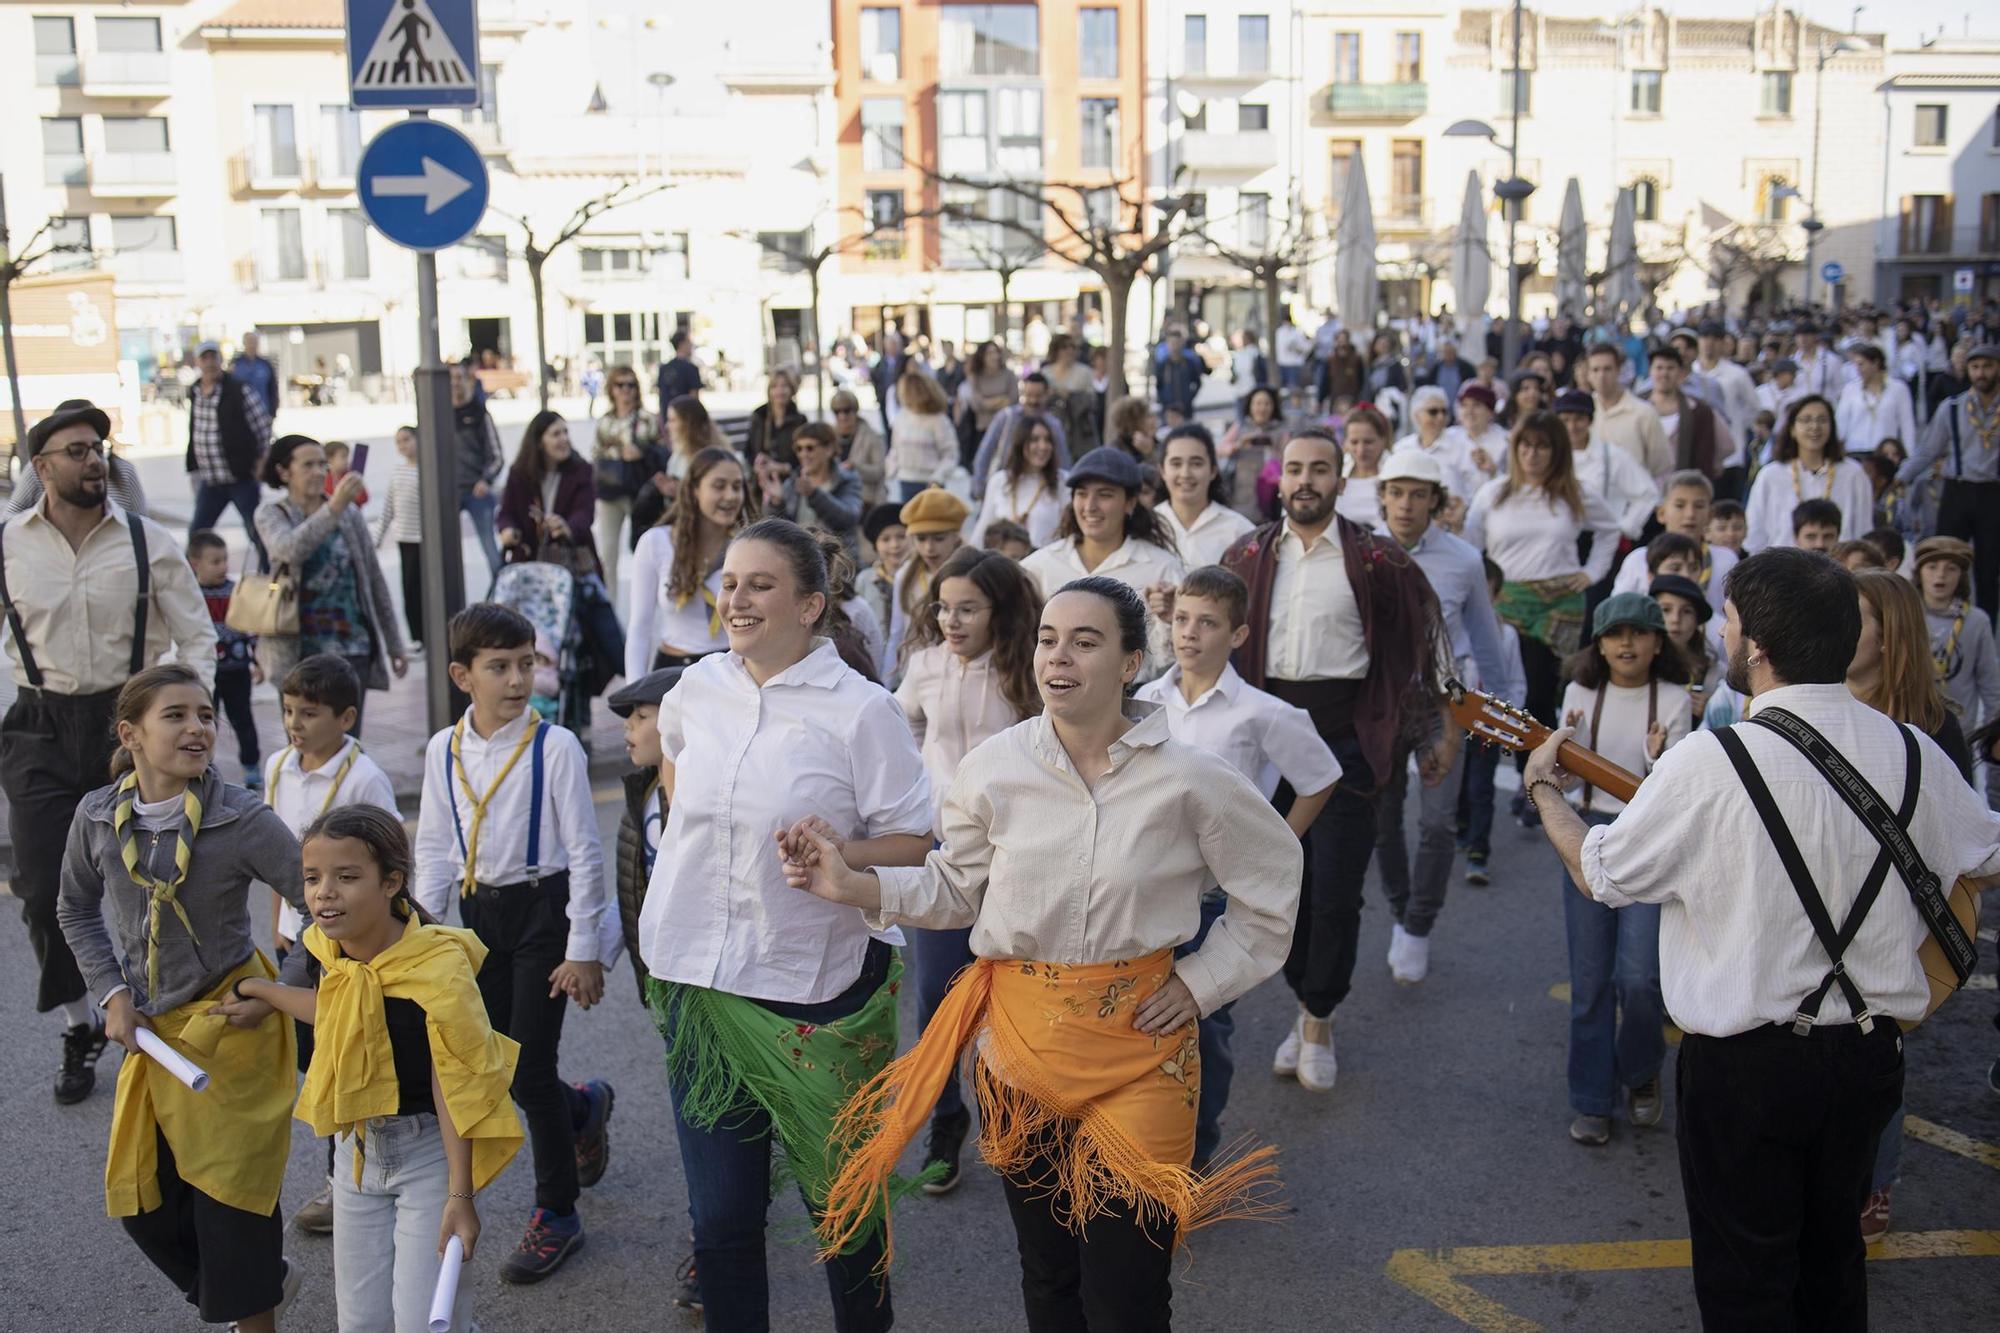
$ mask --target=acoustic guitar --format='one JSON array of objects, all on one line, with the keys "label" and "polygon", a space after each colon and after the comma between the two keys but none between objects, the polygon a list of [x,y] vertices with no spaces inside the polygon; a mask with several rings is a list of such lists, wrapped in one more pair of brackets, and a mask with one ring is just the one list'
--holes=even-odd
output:
[{"label": "acoustic guitar", "polygon": [[[1451,680],[1446,682],[1448,709],[1453,720],[1468,733],[1469,739],[1513,751],[1533,751],[1550,736],[1552,730],[1522,710]],[[1644,779],[1576,743],[1566,740],[1558,750],[1558,761],[1564,770],[1621,801],[1630,802]],[[1902,1024],[1906,1030],[1915,1028],[1963,985],[1936,938],[1927,929],[1918,952],[1929,993],[1923,1018]],[[1945,892],[1947,906],[1969,938],[1976,937],[1980,884],[1969,877],[1962,877]]]}]

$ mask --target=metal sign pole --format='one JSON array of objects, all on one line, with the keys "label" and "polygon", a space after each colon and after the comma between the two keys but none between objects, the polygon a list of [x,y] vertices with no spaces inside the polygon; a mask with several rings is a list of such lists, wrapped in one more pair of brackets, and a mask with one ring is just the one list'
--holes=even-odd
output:
[{"label": "metal sign pole", "polygon": [[[449,370],[442,360],[435,252],[417,253],[417,273],[420,361],[414,376],[417,405],[425,539],[422,546],[428,725],[432,734],[452,724],[456,712],[449,672],[448,621],[465,604],[463,554],[458,507],[455,436]],[[424,118],[426,112],[413,112],[411,119]]]}]

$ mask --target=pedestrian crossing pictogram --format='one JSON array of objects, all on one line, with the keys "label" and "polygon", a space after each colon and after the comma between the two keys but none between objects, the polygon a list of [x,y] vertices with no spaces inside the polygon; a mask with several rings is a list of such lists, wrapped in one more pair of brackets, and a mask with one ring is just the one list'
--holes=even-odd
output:
[{"label": "pedestrian crossing pictogram", "polygon": [[427,0],[394,0],[383,24],[355,74],[355,90],[385,90],[400,87],[429,90],[477,89],[477,70],[464,60]]}]

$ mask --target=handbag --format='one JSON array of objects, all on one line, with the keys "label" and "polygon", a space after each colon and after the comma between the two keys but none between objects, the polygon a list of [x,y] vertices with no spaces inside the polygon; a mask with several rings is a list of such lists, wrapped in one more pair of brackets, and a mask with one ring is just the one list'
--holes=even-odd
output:
[{"label": "handbag", "polygon": [[300,631],[299,587],[288,565],[280,563],[269,574],[253,572],[248,568],[250,554],[246,551],[245,568],[237,580],[225,619],[227,627],[238,632],[258,636],[296,636]]}]

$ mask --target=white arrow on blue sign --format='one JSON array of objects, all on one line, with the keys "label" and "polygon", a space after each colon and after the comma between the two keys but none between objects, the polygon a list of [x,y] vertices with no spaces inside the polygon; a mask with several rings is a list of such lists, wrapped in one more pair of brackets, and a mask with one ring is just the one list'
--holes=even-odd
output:
[{"label": "white arrow on blue sign", "polygon": [[454,245],[475,230],[487,207],[490,184],[484,161],[477,147],[457,129],[431,119],[409,119],[393,124],[376,135],[363,152],[356,176],[361,207],[370,222],[390,240],[412,250],[433,251]]},{"label": "white arrow on blue sign", "polygon": [[476,0],[346,0],[346,37],[352,106],[416,109],[439,107],[475,107],[481,102]]},{"label": "white arrow on blue sign", "polygon": [[1829,284],[1838,284],[1844,279],[1844,266],[1837,261],[1828,261],[1822,265],[1820,272],[1821,279]]}]

